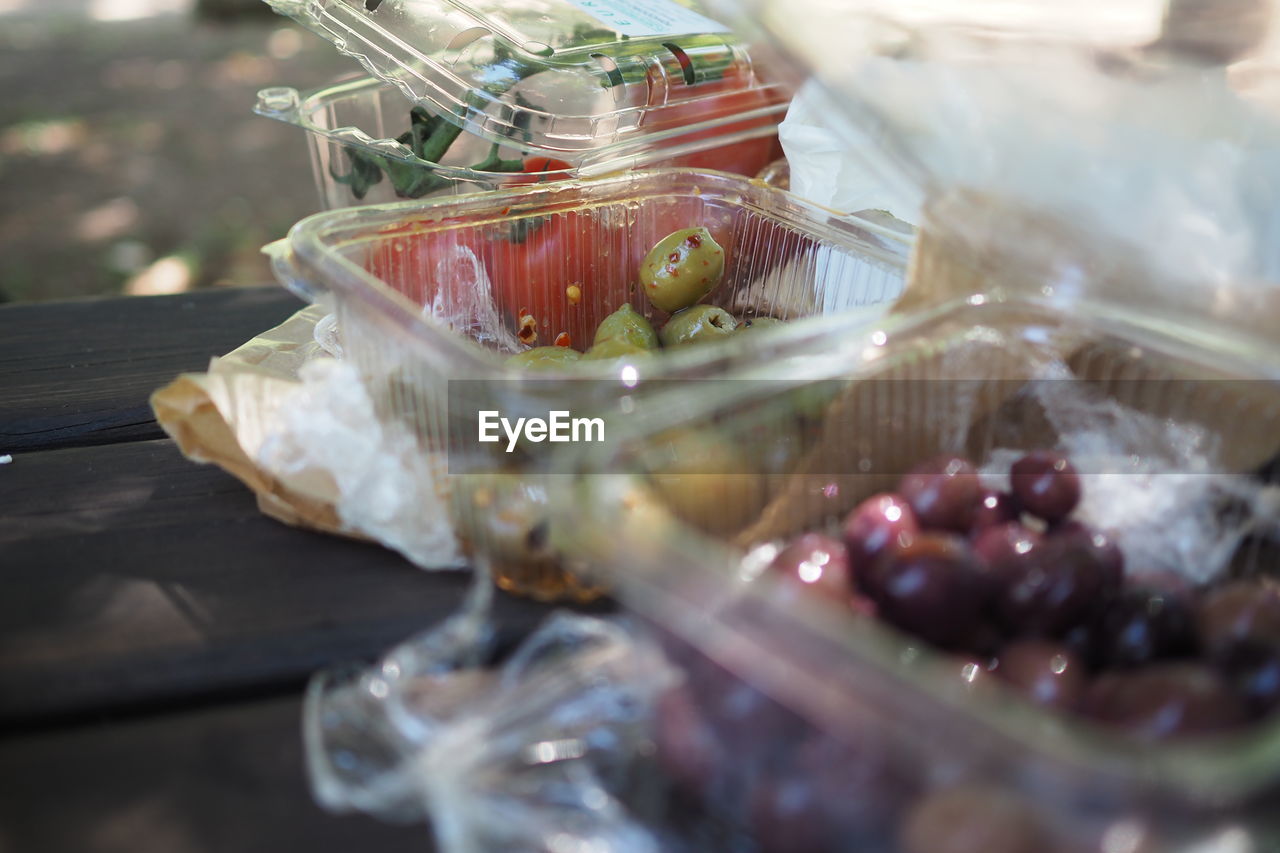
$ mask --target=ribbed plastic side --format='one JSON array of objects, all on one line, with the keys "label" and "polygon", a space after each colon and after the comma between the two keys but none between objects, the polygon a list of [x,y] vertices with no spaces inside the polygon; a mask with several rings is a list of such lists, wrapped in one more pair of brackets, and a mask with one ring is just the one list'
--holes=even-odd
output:
[{"label": "ribbed plastic side", "polygon": [[[649,400],[654,416],[608,448],[576,450],[575,479],[555,494],[574,523],[557,526],[560,548],[585,563],[625,606],[648,617],[690,677],[658,721],[659,756],[680,783],[782,850],[803,831],[807,849],[897,850],[915,807],[933,792],[961,786],[976,813],[1000,801],[1030,816],[999,828],[1010,812],[991,812],[992,832],[1022,831],[1028,818],[1040,826],[1026,850],[1104,850],[1128,837],[1159,853],[1193,851],[1233,826],[1265,849],[1276,832],[1267,808],[1280,780],[1280,720],[1270,716],[1233,737],[1152,745],[1093,727],[1060,711],[1043,711],[1002,689],[982,670],[964,674],[965,658],[937,652],[918,639],[762,575],[774,545],[804,530],[839,534],[844,514],[861,499],[894,486],[910,466],[945,451],[986,463],[993,449],[1053,447],[1056,433],[1045,412],[1132,449],[1134,464],[1163,457],[1177,460],[1183,440],[1193,436],[1194,462],[1159,470],[1147,488],[1158,491],[1221,474],[1241,475],[1256,490],[1280,483],[1280,385],[1260,362],[1225,367],[1220,358],[1082,307],[1073,317],[1028,305],[988,305],[887,322],[846,346],[840,337],[814,347],[808,382],[736,382],[692,406],[668,396]],[[1274,570],[1276,547],[1245,539],[1234,555],[1233,571]],[[1100,485],[1100,469],[1081,467],[1085,490]]]}]

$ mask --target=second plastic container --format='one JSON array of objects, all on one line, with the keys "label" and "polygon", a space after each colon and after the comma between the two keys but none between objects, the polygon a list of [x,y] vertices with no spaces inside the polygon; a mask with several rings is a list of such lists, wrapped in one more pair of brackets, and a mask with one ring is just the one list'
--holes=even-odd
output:
[{"label": "second plastic container", "polygon": [[775,131],[791,95],[756,59],[752,47],[707,16],[699,3],[650,0],[644,4],[568,0],[369,2],[362,0],[268,0],[271,6],[329,40],[383,83],[371,79],[333,87],[305,98],[283,87],[261,92],[257,112],[294,123],[308,131],[325,202],[328,206],[463,192],[549,178],[585,177],[656,166],[706,168],[753,176],[779,155]]},{"label": "second plastic container", "polygon": [[[1002,630],[993,616],[945,650],[871,616],[861,573],[857,607],[809,592],[803,565],[792,582],[767,569],[779,546],[806,530],[839,536],[848,510],[873,493],[893,490],[904,472],[940,453],[957,453],[989,465],[996,453],[1073,446],[1086,491],[1108,489],[1113,504],[1094,504],[1094,523],[1133,524],[1135,503],[1164,501],[1146,521],[1151,539],[1122,538],[1131,572],[1151,572],[1162,554],[1185,588],[1210,571],[1216,544],[1218,568],[1235,576],[1276,573],[1276,548],[1265,544],[1280,441],[1280,355],[1271,343],[1232,333],[1198,346],[1213,330],[1081,303],[1068,314],[1038,300],[991,301],[980,295],[815,344],[801,377],[779,371],[650,399],[613,445],[574,449],[577,478],[560,480],[561,547],[595,568],[625,606],[648,619],[687,674],[686,684],[665,700],[656,722],[660,760],[683,789],[712,803],[771,850],[867,850],[915,853],[972,849],[1046,853],[1276,849],[1275,798],[1280,787],[1280,719],[1274,714],[1228,733],[1155,744],[1060,710],[1043,710],[1006,688],[986,667],[984,631]],[[1226,530],[1220,542],[1198,542],[1185,534],[1192,521],[1209,531]],[[981,579],[943,602],[961,612]],[[1047,621],[1030,627],[1055,636]]]},{"label": "second plastic container", "polygon": [[306,95],[282,86],[259,91],[256,113],[292,124],[306,132],[316,185],[324,209],[432,196],[451,195],[572,178],[586,178],[624,171],[662,167],[704,168],[754,176],[781,155],[776,131],[788,105],[781,93],[752,95],[737,109],[691,116],[688,123],[636,140],[607,144],[575,157],[528,143],[499,146],[463,133],[437,161],[426,161],[412,152],[413,130],[419,123],[399,89],[372,77],[341,82]]},{"label": "second plastic container", "polygon": [[[494,560],[500,586],[537,596],[586,595],[547,547],[545,483],[528,475],[547,470],[546,444],[507,456],[499,445],[477,445],[477,413],[491,410],[512,418],[558,411],[606,417],[636,407],[655,385],[674,380],[715,379],[727,371],[771,363],[814,336],[815,325],[838,324],[852,333],[877,319],[902,290],[908,246],[903,234],[869,220],[842,217],[747,179],[711,172],[666,169],[586,182],[565,182],[429,202],[374,206],[318,214],[295,225],[288,238],[271,248],[281,281],[311,298],[333,300],[343,348],[362,374],[385,422],[403,431],[437,462],[439,490],[451,492],[461,535],[477,555]],[[676,349],[648,358],[583,363],[567,373],[530,373],[506,366],[505,358],[529,345],[561,342],[585,350],[602,318],[627,302],[658,325],[668,316],[650,305],[637,281],[640,260],[667,233],[690,226],[705,226],[726,251],[724,279],[705,299],[741,317],[769,316],[785,322],[781,329],[731,339],[725,343]]]}]

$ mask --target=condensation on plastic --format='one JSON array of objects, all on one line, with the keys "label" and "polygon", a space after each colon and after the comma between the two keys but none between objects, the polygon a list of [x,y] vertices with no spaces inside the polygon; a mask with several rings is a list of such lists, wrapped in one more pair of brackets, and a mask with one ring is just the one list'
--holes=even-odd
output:
[{"label": "condensation on plastic", "polygon": [[[493,0],[464,4],[450,0],[385,0],[379,4],[355,0],[266,0],[277,12],[291,17],[330,41],[376,76],[396,86],[408,100],[490,142],[528,144],[572,161],[594,148],[744,111],[745,106],[761,107],[786,102],[785,88],[762,79],[747,47],[725,33],[628,37],[566,0]],[[681,2],[696,11],[700,4]]]},{"label": "condensation on plastic", "polygon": [[[876,146],[878,173],[926,199],[922,230],[948,233],[996,266],[1011,268],[1010,287],[1055,287],[1065,278],[1072,288],[1136,307],[1162,301],[1190,316],[1219,312],[1225,303],[1262,302],[1253,315],[1273,324],[1275,283],[1280,281],[1280,19],[1274,0],[977,0],[961,3],[933,0],[723,0],[725,19],[767,32],[798,75],[813,74],[857,131],[846,141],[854,151]],[[1049,266],[1034,252],[1054,242],[1061,264]],[[1130,273],[1122,278],[1100,274],[1120,262]],[[953,208],[944,200],[955,195],[964,200]]]},{"label": "condensation on plastic", "polygon": [[663,848],[642,820],[647,789],[657,782],[636,772],[637,763],[653,749],[650,731],[654,702],[678,677],[659,649],[625,621],[562,613],[552,614],[498,669],[484,666],[493,649],[489,618],[490,582],[481,572],[465,606],[439,626],[400,644],[372,667],[322,673],[313,679],[305,699],[303,726],[309,780],[316,799],[331,812],[360,811],[392,822],[429,822],[440,850],[457,852],[603,850],[655,853]]},{"label": "condensation on plastic", "polygon": [[[791,383],[721,383],[696,406],[659,396],[610,448],[578,446],[551,504],[575,523],[554,525],[560,549],[582,560],[625,606],[648,619],[665,638],[672,660],[691,672],[671,736],[702,745],[691,757],[671,756],[667,767],[699,794],[765,835],[803,826],[813,849],[894,849],[894,834],[923,796],[958,785],[1002,790],[1022,801],[1019,809],[1067,849],[1110,849],[1104,841],[1141,840],[1145,851],[1190,851],[1225,829],[1248,832],[1245,849],[1268,849],[1278,830],[1265,806],[1280,787],[1280,720],[1225,738],[1147,746],[1076,720],[1039,710],[898,632],[820,600],[795,599],[761,573],[782,541],[806,529],[832,532],[859,499],[893,488],[900,472],[938,452],[959,452],[986,463],[1006,448],[1063,446],[1085,454],[1077,463],[1094,472],[1117,456],[1154,474],[1131,478],[1110,498],[1142,503],[1166,488],[1144,534],[1182,537],[1210,517],[1209,540],[1185,549],[1188,559],[1231,550],[1245,533],[1273,536],[1272,546],[1255,540],[1235,554],[1244,569],[1274,552],[1277,518],[1275,458],[1280,451],[1280,354],[1274,346],[1195,348],[1183,335],[1146,317],[1081,303],[1068,315],[1045,303],[974,299],[972,304],[890,319],[880,328],[815,347],[828,356]],[[679,485],[702,496],[693,504],[663,489],[672,476],[672,448],[691,433],[714,436],[717,445],[735,447],[747,467],[684,476]],[[757,698],[748,720],[728,698],[736,690]],[[1223,496],[1239,515],[1211,517]],[[1073,398],[1086,384],[1110,399]],[[1032,411],[1046,401],[1058,424]],[[1048,393],[1039,400],[1017,392],[1021,387]],[[1088,383],[1047,383],[1070,374]],[[791,461],[779,473],[768,466],[777,458]],[[1190,454],[1185,439],[1194,432],[1198,451]]]},{"label": "condensation on plastic", "polygon": [[[787,108],[785,100],[772,99],[729,114],[692,116],[689,122],[632,139],[597,147],[575,158],[572,166],[521,173],[488,171],[471,168],[492,154],[490,143],[470,133],[461,134],[438,164],[419,159],[396,138],[409,127],[409,110],[400,90],[373,77],[336,84],[305,96],[284,86],[260,91],[255,113],[289,123],[306,131],[317,189],[325,209],[397,201],[392,181],[385,177],[359,197],[334,175],[345,176],[351,168],[349,152],[356,151],[404,164],[402,168],[426,170],[449,183],[427,195],[458,195],[526,183],[590,177],[645,168],[711,165],[718,169],[751,176],[777,154],[776,129]],[[505,160],[544,157],[565,162],[565,154],[524,141],[505,143],[496,153]]]},{"label": "condensation on plastic", "polygon": [[[754,181],[718,173],[666,170],[414,204],[385,205],[319,214],[296,224],[287,240],[270,248],[280,280],[311,297],[321,292],[334,301],[344,351],[359,370],[383,418],[405,424],[427,452],[447,449],[451,436],[446,401],[468,410],[494,409],[508,414],[550,406],[584,415],[641,395],[651,380],[715,378],[728,370],[767,366],[830,325],[852,331],[875,321],[902,292],[907,245],[901,232],[878,220],[839,216]],[[450,381],[517,379],[525,375],[504,366],[504,356],[516,349],[519,312],[534,316],[539,344],[549,344],[563,331],[581,348],[591,341],[598,322],[626,301],[657,323],[665,319],[640,292],[635,272],[647,251],[670,231],[693,225],[706,226],[726,250],[724,282],[706,298],[734,313],[766,314],[794,322],[749,340],[674,351],[629,365],[584,366],[574,374],[594,382],[541,383],[525,399],[513,382],[477,382],[464,386],[475,399],[450,398]],[[592,596],[597,590],[576,588],[558,567],[510,553],[491,524],[504,514],[452,480],[438,484],[440,493],[453,492],[460,533],[477,553],[489,553],[501,563],[496,577],[503,587],[541,597]],[[545,513],[545,495],[538,485],[516,477],[507,481],[512,513],[536,529]],[[566,295],[571,284],[582,293],[576,303]]]}]

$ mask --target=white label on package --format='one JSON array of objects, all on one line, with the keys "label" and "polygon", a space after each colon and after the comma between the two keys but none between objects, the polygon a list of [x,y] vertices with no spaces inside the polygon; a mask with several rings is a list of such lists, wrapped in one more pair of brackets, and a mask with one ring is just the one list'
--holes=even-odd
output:
[{"label": "white label on package", "polygon": [[590,14],[620,34],[632,37],[641,37],[661,35],[682,35],[727,32],[727,27],[671,0],[567,0],[574,6]]}]

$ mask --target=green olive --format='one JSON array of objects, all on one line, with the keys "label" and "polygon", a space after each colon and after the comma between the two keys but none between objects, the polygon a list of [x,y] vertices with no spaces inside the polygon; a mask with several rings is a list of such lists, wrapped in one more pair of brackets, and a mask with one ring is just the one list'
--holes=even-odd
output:
[{"label": "green olive", "polygon": [[726,436],[712,429],[678,431],[659,444],[660,458],[650,476],[650,481],[658,495],[672,512],[687,523],[715,535],[728,535],[743,528],[757,517],[765,504],[766,482],[751,460]]},{"label": "green olive", "polygon": [[635,344],[625,338],[610,338],[598,342],[583,356],[583,360],[601,360],[631,356],[649,356],[653,350]]},{"label": "green olive", "polygon": [[509,356],[506,360],[506,366],[526,370],[541,370],[562,368],[580,360],[583,356],[580,352],[568,347],[554,346],[544,346],[534,348]]},{"label": "green olive", "polygon": [[742,321],[737,327],[736,332],[740,334],[747,333],[753,331],[761,331],[774,328],[783,325],[783,321],[776,318],[765,316],[757,316]]},{"label": "green olive", "polygon": [[456,518],[460,521],[461,530],[471,547],[496,560],[518,562],[545,559],[552,555],[548,541],[549,509],[545,483],[536,478],[503,473],[461,475],[453,478],[452,496]]},{"label": "green olive", "polygon": [[623,340],[641,349],[657,349],[659,345],[658,337],[648,319],[634,310],[627,302],[603,320],[597,328],[593,343],[598,345],[607,340],[614,339]]},{"label": "green olive", "polygon": [[663,327],[660,334],[663,345],[669,347],[678,346],[684,344],[710,342],[724,339],[731,335],[737,327],[737,322],[732,315],[720,308],[712,305],[695,305],[672,316]]},{"label": "green olive", "polygon": [[699,227],[679,230],[667,236],[651,249],[642,262],[639,272],[639,278],[644,292],[654,306],[663,311],[673,313],[695,304],[721,281],[724,267],[724,252],[706,228]]}]

